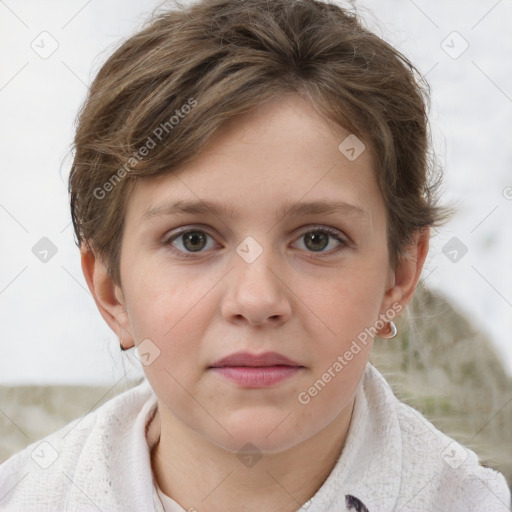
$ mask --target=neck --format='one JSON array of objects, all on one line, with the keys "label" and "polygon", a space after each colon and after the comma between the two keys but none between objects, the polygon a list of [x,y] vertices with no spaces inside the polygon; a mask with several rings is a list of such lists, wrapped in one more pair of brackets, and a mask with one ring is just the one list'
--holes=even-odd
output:
[{"label": "neck", "polygon": [[352,415],[354,398],[336,418],[313,437],[285,451],[273,454],[264,454],[253,466],[249,461],[247,465],[242,464],[235,454],[212,443],[187,427],[160,405],[153,421],[160,430],[160,439],[152,449],[151,458],[153,472],[160,489],[187,510],[214,512],[237,510],[295,512],[318,491],[334,467],[344,447]]}]

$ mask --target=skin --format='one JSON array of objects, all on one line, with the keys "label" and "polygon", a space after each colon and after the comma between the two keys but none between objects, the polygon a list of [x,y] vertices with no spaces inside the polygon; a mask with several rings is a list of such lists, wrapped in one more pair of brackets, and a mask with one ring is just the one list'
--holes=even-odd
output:
[{"label": "skin", "polygon": [[[417,233],[406,257],[395,270],[390,267],[386,235],[386,210],[372,170],[372,155],[368,148],[353,162],[337,149],[349,132],[326,124],[309,102],[294,92],[268,102],[226,126],[194,160],[174,173],[139,182],[129,203],[121,251],[121,289],[112,282],[102,261],[83,246],[82,269],[99,311],[127,348],[150,338],[161,354],[143,369],[157,397],[160,440],[152,455],[152,469],[162,490],[185,508],[211,512],[231,510],[295,511],[319,490],[343,449],[353,409],[354,396],[370,354],[373,339],[305,406],[298,401],[298,393],[308,390],[366,328],[371,326],[395,304],[404,308],[413,296],[428,250],[429,229]],[[207,368],[216,360],[241,350],[257,353],[276,350],[305,367],[294,376],[268,389],[244,389]],[[162,216],[140,221],[147,208],[177,200],[211,200],[237,209],[236,217],[196,214]],[[338,200],[360,206],[367,214],[360,218],[343,213],[274,216],[285,202]],[[166,239],[183,226],[207,233],[206,241],[187,245],[180,235],[166,245]],[[235,250],[250,235],[263,250],[250,264]],[[263,457],[251,467],[242,464],[236,453],[248,442],[256,446]],[[335,228],[346,245],[331,237],[316,246],[305,235],[323,227]],[[189,254],[189,258],[171,252],[171,248]]]}]

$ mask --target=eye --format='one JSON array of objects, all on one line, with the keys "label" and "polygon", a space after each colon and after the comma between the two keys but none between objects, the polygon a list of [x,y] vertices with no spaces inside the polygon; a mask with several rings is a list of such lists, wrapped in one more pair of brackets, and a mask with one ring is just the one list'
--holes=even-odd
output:
[{"label": "eye", "polygon": [[[205,249],[210,249],[215,247],[215,243],[207,247],[208,237],[213,241],[213,238],[204,231],[196,228],[182,230],[167,238],[163,243],[166,246],[174,253],[180,256],[187,257],[193,257],[194,253],[200,254]],[[323,254],[336,252],[341,247],[349,245],[343,238],[337,230],[327,227],[315,226],[303,232],[299,235],[299,240],[304,239],[304,246],[308,252]],[[324,251],[329,245],[329,239],[333,239],[339,242],[337,246],[328,251]]]},{"label": "eye", "polygon": [[[210,235],[199,229],[190,229],[186,230],[183,230],[168,238],[163,244],[170,247],[171,251],[183,256],[188,257],[194,253],[200,253],[206,246],[207,238],[211,238]],[[175,242],[179,244],[177,250],[174,245]]]},{"label": "eye", "polygon": [[[304,245],[309,252],[325,254],[326,252],[330,253],[335,252],[338,247],[348,245],[346,241],[340,236],[340,232],[332,228],[317,226],[302,232],[298,240],[304,240]],[[331,251],[325,251],[324,249],[329,246],[329,239],[334,239],[340,244]]]}]

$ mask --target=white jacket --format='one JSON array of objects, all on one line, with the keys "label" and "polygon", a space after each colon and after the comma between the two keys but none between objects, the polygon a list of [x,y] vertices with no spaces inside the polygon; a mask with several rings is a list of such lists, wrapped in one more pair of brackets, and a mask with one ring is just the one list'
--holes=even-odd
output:
[{"label": "white jacket", "polygon": [[[333,470],[316,494],[300,508],[300,512],[503,512],[512,510],[510,491],[502,474],[478,464],[477,455],[439,431],[418,412],[397,399],[380,373],[369,362],[357,390],[353,414],[345,446]],[[165,510],[151,470],[150,447],[159,439],[152,420],[156,411],[156,398],[148,382],[145,378],[140,384],[107,402],[91,413],[71,423],[19,452],[0,465],[0,511],[33,512],[53,511],[154,512],[184,511],[176,502],[164,496]]]}]

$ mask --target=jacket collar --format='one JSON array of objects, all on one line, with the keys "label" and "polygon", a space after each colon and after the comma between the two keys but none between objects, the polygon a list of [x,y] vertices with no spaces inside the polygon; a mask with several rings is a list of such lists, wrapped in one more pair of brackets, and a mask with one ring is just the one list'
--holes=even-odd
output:
[{"label": "jacket collar", "polygon": [[325,482],[309,502],[302,507],[299,511],[316,512],[346,511],[361,512],[392,512],[395,508],[401,485],[402,471],[402,440],[398,417],[394,405],[397,400],[383,376],[368,362],[356,392],[353,414],[344,448],[335,466]]},{"label": "jacket collar", "polygon": [[[148,504],[155,505],[150,457],[144,428],[156,405],[157,400],[148,382],[145,378],[140,384],[115,398],[104,406],[101,413],[97,412],[85,417],[83,423],[78,419],[67,444],[72,443],[75,438],[81,450],[77,461],[75,455],[70,456],[58,467],[51,466],[53,471],[64,472],[67,477],[66,510],[76,509],[85,510],[138,510],[142,512],[164,511],[157,506],[148,508]],[[82,432],[87,438],[83,447],[78,441]],[[98,492],[105,487],[110,487],[110,492]],[[73,454],[72,449],[67,448],[64,453]]]}]

